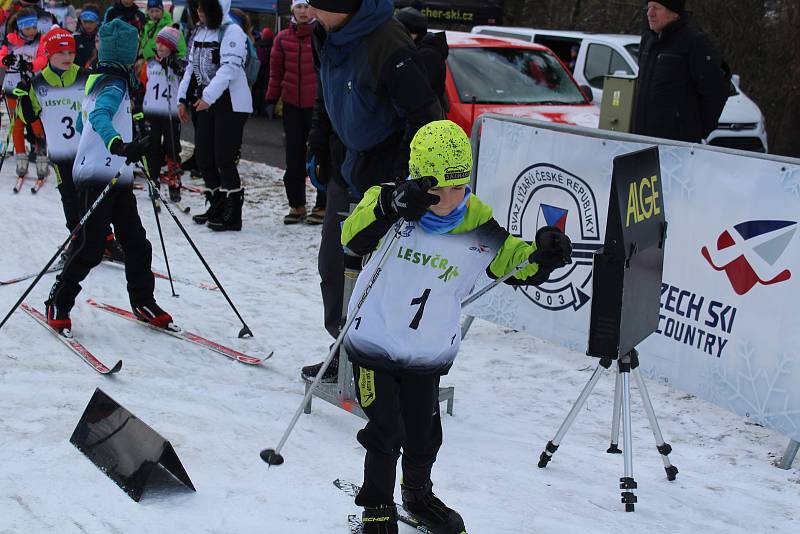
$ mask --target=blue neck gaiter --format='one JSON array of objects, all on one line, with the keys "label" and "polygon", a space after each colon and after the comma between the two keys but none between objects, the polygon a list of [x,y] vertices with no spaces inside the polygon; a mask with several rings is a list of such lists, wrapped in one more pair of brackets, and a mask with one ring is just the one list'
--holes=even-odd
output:
[{"label": "blue neck gaiter", "polygon": [[420,225],[426,232],[436,234],[444,234],[456,228],[463,220],[467,210],[467,202],[471,195],[471,190],[469,186],[466,186],[465,196],[461,203],[455,209],[445,216],[440,216],[428,210],[423,217],[419,220]]}]

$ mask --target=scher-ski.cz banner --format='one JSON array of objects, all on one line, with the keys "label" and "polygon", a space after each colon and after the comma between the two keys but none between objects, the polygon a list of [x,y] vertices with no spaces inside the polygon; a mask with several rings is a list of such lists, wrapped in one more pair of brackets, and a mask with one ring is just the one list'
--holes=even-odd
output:
[{"label": "scher-ski.cz banner", "polygon": [[[659,147],[668,231],[658,331],[638,347],[643,374],[707,400],[800,441],[800,240],[797,235],[800,218],[800,165],[691,147],[663,145]],[[493,207],[495,218],[513,234],[532,241],[537,228],[549,224],[563,227],[574,243],[574,263],[545,285],[518,290],[503,285],[470,307],[466,312],[585,352],[587,342],[591,293],[591,254],[603,244],[613,157],[653,145],[586,136],[489,118],[483,124],[475,186],[476,193]]]}]

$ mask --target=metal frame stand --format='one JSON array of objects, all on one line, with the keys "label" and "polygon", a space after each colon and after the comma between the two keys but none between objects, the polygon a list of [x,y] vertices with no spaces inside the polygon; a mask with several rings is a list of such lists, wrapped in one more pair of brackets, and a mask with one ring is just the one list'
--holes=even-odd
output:
[{"label": "metal frame stand", "polygon": [[[611,444],[606,453],[617,454],[624,454],[624,476],[620,478],[621,501],[625,506],[625,512],[633,512],[637,498],[634,492],[637,488],[633,472],[633,460],[630,397],[630,379],[631,373],[636,381],[655,441],[657,449],[662,459],[668,480],[673,481],[678,473],[678,468],[671,464],[668,456],[672,451],[671,445],[665,443],[644,381],[638,369],[639,365],[638,353],[635,349],[621,357],[618,361],[612,422]],[[552,440],[548,442],[539,459],[538,468],[546,467],[569,429],[592,392],[604,370],[609,369],[614,361],[610,359],[601,359],[592,375]],[[622,423],[623,445],[622,451],[618,448],[620,419]]]},{"label": "metal frame stand", "polygon": [[786,470],[790,469],[800,449],[800,442],[794,440],[790,440],[786,450],[782,458],[778,464],[775,465],[780,468]]}]

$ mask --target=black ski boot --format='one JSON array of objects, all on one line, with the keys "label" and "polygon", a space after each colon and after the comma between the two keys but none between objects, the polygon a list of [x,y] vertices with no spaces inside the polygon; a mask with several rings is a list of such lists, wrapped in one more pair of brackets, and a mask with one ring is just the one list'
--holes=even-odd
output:
[{"label": "black ski boot", "polygon": [[103,254],[103,259],[118,263],[124,263],[125,259],[123,249],[117,240],[116,240],[113,232],[109,232],[106,236],[106,242]]},{"label": "black ski boot", "polygon": [[436,534],[466,534],[465,526],[460,514],[445,505],[432,491],[432,482],[428,481],[424,486],[417,488],[401,484],[403,506],[406,511]]},{"label": "black ski boot", "polygon": [[223,208],[223,202],[225,194],[218,189],[211,191],[205,191],[206,202],[209,206],[206,212],[192,216],[192,218],[195,223],[199,224],[203,224],[207,223],[209,219],[216,216]]},{"label": "black ski boot", "polygon": [[72,337],[71,331],[72,327],[70,316],[70,309],[62,306],[56,306],[53,300],[49,299],[45,302],[45,312],[47,324],[64,337]]},{"label": "black ski boot", "polygon": [[159,307],[154,299],[141,305],[131,304],[134,316],[141,321],[146,322],[156,327],[170,330],[177,331],[177,327],[173,324],[171,315]]},{"label": "black ski boot", "polygon": [[375,507],[365,507],[362,516],[362,523],[363,525],[362,534],[398,534],[397,514],[396,505],[384,505]]},{"label": "black ski boot", "polygon": [[[338,379],[338,367],[339,359],[337,354],[332,361],[321,378],[321,383],[335,383]],[[320,363],[303,367],[301,371],[301,378],[307,382],[312,382],[315,378],[322,366],[322,362]]]},{"label": "black ski boot", "polygon": [[241,188],[235,191],[228,191],[224,199],[222,211],[214,217],[209,218],[207,224],[208,228],[215,231],[240,231],[242,227],[242,209],[244,197],[244,190]]}]

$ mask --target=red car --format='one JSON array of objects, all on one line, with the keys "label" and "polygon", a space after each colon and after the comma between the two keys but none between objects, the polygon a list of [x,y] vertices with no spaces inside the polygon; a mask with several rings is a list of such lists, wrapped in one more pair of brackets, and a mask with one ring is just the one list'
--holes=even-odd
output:
[{"label": "red car", "polygon": [[599,108],[585,96],[592,93],[582,91],[571,75],[555,54],[545,47],[516,40],[465,33],[447,31],[447,38],[450,49],[447,61],[446,92],[450,107],[448,118],[458,124],[470,135],[474,119],[485,113],[492,113],[537,119],[551,122],[597,128],[599,120]]}]

